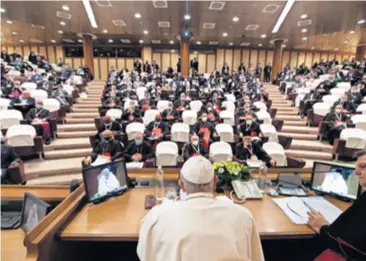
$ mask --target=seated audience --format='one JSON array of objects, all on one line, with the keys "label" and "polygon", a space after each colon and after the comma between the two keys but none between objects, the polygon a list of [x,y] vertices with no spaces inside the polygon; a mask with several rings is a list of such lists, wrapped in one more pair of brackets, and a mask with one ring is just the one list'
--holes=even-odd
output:
[{"label": "seated audience", "polygon": [[50,112],[46,109],[43,108],[43,102],[39,99],[36,104],[36,107],[29,110],[25,117],[25,119],[29,121],[35,128],[38,136],[42,136],[45,141],[45,144],[50,144],[51,137],[52,137],[50,124],[48,120],[50,119]]},{"label": "seated audience", "polygon": [[147,142],[143,140],[143,133],[136,133],[135,139],[128,144],[125,150],[125,158],[127,162],[144,162],[148,159],[150,159],[155,158],[155,154],[153,148],[150,143]]},{"label": "seated audience", "polygon": [[329,122],[327,126],[328,135],[328,139],[329,143],[333,145],[334,139],[339,138],[340,136],[341,131],[347,126],[347,121],[349,121],[349,118],[345,112],[343,112],[343,108],[342,105],[335,105],[335,110],[330,112],[325,116],[324,121]]},{"label": "seated audience", "polygon": [[248,114],[245,116],[244,117],[244,121],[238,126],[239,128],[239,134],[241,137],[244,136],[249,135],[253,137],[259,136],[260,132],[261,133],[260,129],[260,125],[256,122],[252,115]]},{"label": "seated audience", "polygon": [[341,105],[343,107],[343,111],[350,113],[355,113],[356,109],[356,108],[353,102],[347,99],[350,98],[346,92],[340,99],[333,104],[332,109],[334,109],[337,105]]},{"label": "seated audience", "polygon": [[194,134],[198,135],[203,141],[203,143],[207,151],[209,148],[209,144],[211,144],[218,136],[214,126],[211,122],[207,121],[207,114],[203,113],[197,123],[193,125],[191,133]]},{"label": "seated audience", "polygon": [[145,132],[146,130],[146,137],[150,139],[153,143],[162,141],[169,133],[169,129],[168,124],[162,121],[162,116],[159,114],[158,113],[155,117],[155,121],[150,122],[147,126]]},{"label": "seated audience", "polygon": [[11,107],[18,110],[22,112],[23,116],[25,116],[29,111],[31,109],[35,107],[35,100],[32,96],[31,98],[30,95],[28,91],[23,91],[19,98],[18,96],[12,100],[10,104]]},{"label": "seated audience", "polygon": [[313,108],[312,107],[315,103],[320,101],[322,96],[320,93],[315,91],[316,90],[311,90],[310,93],[306,94],[304,98],[304,102],[303,107],[301,113],[302,118],[306,116],[309,109]]}]

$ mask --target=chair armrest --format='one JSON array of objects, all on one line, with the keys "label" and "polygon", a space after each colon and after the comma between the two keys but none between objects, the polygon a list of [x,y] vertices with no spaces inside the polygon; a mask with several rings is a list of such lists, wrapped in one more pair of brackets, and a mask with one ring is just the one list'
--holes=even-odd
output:
[{"label": "chair armrest", "polygon": [[21,160],[21,162],[19,162],[19,166],[18,167],[14,167],[8,168],[8,175],[10,179],[13,184],[21,184],[25,182],[26,180],[24,168],[24,164]]},{"label": "chair armrest", "polygon": [[273,109],[269,109],[269,113],[272,119],[274,119],[276,116],[277,112],[277,108],[271,108]]},{"label": "chair armrest", "polygon": [[37,136],[35,137],[34,138],[34,142],[35,152],[38,153],[42,153],[44,152],[43,139],[41,136]]},{"label": "chair armrest", "polygon": [[306,162],[303,160],[298,158],[292,157],[288,157],[287,155],[286,159],[287,157],[287,167],[290,168],[303,168],[305,166]]},{"label": "chair armrest", "polygon": [[314,119],[314,111],[313,109],[309,109],[307,112],[307,124],[311,124],[310,125],[313,123]]},{"label": "chair armrest", "polygon": [[90,135],[89,137],[89,141],[92,148],[94,147],[95,139],[95,135]]},{"label": "chair armrest", "polygon": [[344,150],[345,150],[345,146],[346,142],[345,140],[342,140],[338,138],[336,138],[333,143],[333,154],[336,154]]},{"label": "chair armrest", "polygon": [[269,110],[272,106],[272,102],[273,104],[272,100],[268,100],[267,103],[267,107]]},{"label": "chair armrest", "polygon": [[148,158],[150,159],[146,159],[145,162],[145,167],[148,168],[152,168],[156,167],[156,158]]},{"label": "chair armrest", "polygon": [[288,136],[280,135],[278,135],[278,139],[279,143],[283,146],[284,149],[290,149],[292,141],[292,137]]},{"label": "chair armrest", "polygon": [[94,121],[95,126],[98,131],[101,126],[102,126],[103,122],[103,118],[99,117],[100,118],[95,118]]},{"label": "chair armrest", "polygon": [[49,118],[49,122],[51,126],[52,134],[54,134],[57,130],[57,120],[55,118],[51,118],[50,120]]},{"label": "chair armrest", "polygon": [[184,157],[180,155],[179,155],[177,159],[177,167],[180,168],[183,166],[184,162]]},{"label": "chair armrest", "polygon": [[283,120],[272,120],[272,124],[276,129],[277,132],[280,132],[283,126],[284,122]]},{"label": "chair armrest", "polygon": [[77,90],[73,90],[72,93],[72,97],[74,100],[75,102],[78,97],[79,99],[79,91]]}]

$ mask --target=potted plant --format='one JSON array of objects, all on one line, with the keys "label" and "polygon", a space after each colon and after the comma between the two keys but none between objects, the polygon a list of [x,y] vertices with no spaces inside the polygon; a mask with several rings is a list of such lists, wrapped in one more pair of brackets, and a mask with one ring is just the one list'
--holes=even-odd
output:
[{"label": "potted plant", "polygon": [[238,180],[247,181],[252,179],[250,170],[247,166],[234,161],[228,161],[226,162],[214,162],[213,166],[215,173],[218,177],[218,182],[216,187],[216,191],[218,192],[222,192],[225,190],[231,190],[233,189],[231,183],[232,180]]}]

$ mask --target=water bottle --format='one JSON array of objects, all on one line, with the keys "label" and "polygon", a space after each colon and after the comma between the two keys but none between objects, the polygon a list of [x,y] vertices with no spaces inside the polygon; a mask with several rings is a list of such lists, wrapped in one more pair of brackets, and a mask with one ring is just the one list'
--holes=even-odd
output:
[{"label": "water bottle", "polygon": [[258,173],[259,174],[258,187],[262,190],[266,189],[265,188],[267,176],[267,173],[268,169],[265,163],[262,163],[259,168]]},{"label": "water bottle", "polygon": [[161,166],[159,166],[156,173],[156,187],[155,191],[156,203],[159,204],[163,201],[165,195],[164,182],[164,174],[163,170]]}]

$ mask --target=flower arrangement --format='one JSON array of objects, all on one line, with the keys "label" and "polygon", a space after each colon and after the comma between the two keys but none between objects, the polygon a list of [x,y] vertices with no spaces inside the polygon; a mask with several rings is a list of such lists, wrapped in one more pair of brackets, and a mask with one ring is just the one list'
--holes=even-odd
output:
[{"label": "flower arrangement", "polygon": [[218,177],[218,182],[216,187],[216,191],[221,192],[226,189],[230,189],[232,188],[231,181],[234,180],[240,180],[247,181],[251,179],[252,179],[250,171],[248,167],[244,165],[234,161],[229,161],[225,162],[214,162],[213,166],[215,173]]}]

